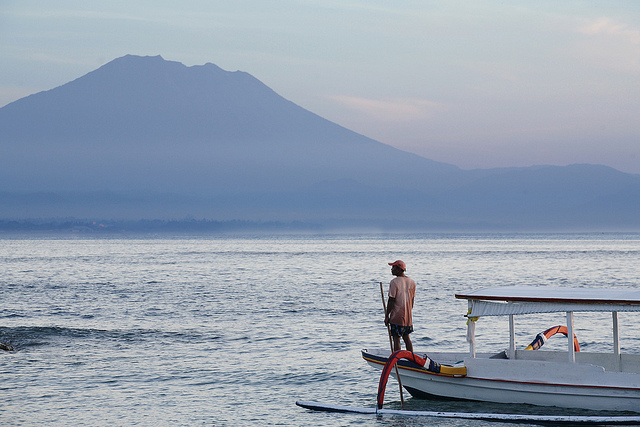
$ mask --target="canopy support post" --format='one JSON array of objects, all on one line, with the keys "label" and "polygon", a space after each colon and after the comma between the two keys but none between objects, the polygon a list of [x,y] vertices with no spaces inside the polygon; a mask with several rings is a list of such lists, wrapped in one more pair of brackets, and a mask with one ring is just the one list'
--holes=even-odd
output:
[{"label": "canopy support post", "polygon": [[568,348],[569,360],[570,364],[575,362],[575,354],[574,341],[573,336],[574,338],[573,317],[573,312],[566,312],[567,328]]},{"label": "canopy support post", "polygon": [[510,337],[509,352],[509,356],[508,354],[509,359],[515,359],[516,357],[515,342],[515,328],[514,315],[512,314],[510,315],[509,316],[509,333]]},{"label": "canopy support post", "polygon": [[621,371],[621,356],[620,351],[619,330],[619,322],[618,324],[619,318],[617,310],[612,312],[613,326],[613,349],[617,371]]},{"label": "canopy support post", "polygon": [[[468,317],[467,320],[467,341],[469,342],[470,350],[470,356],[475,359],[476,353],[475,330],[475,323],[472,319]],[[469,313],[471,313],[473,306],[473,300],[468,300],[468,305]]]}]

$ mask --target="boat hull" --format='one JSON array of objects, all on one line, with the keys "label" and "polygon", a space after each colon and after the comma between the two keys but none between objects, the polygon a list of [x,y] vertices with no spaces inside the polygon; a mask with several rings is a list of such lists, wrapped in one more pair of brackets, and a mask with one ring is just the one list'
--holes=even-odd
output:
[{"label": "boat hull", "polygon": [[[562,363],[543,361],[473,358],[468,357],[463,360],[467,370],[467,376],[452,376],[432,373],[406,361],[398,364],[401,381],[404,388],[416,397],[433,396],[441,398],[459,399],[503,403],[519,403],[570,408],[640,412],[640,375],[635,373],[605,372],[603,368],[595,365]],[[378,368],[383,368],[389,354],[370,352],[363,349],[362,356],[369,364]],[[438,361],[436,356],[429,356]]]}]

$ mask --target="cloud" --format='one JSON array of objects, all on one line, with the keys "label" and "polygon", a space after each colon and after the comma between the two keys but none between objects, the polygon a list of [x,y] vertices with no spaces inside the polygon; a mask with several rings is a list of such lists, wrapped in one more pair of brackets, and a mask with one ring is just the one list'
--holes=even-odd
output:
[{"label": "cloud", "polygon": [[407,122],[430,118],[440,112],[448,110],[448,106],[443,104],[426,100],[418,99],[397,98],[393,99],[381,100],[341,95],[329,97],[349,109],[378,120]]},{"label": "cloud", "polygon": [[640,72],[640,30],[625,23],[618,22],[608,17],[602,17],[597,19],[584,20],[577,26],[575,31],[584,36],[576,45],[575,53],[594,69],[602,69],[633,76]]},{"label": "cloud", "polygon": [[595,20],[591,20],[579,28],[578,27],[578,32],[588,35],[600,35],[613,36],[621,38],[632,44],[640,44],[640,30],[631,28],[627,24],[614,22],[614,20],[606,17],[602,17]]}]

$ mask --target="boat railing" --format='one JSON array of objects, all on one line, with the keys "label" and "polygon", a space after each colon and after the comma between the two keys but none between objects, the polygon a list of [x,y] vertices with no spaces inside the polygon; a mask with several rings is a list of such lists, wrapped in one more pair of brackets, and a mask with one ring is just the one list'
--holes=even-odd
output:
[{"label": "boat railing", "polygon": [[[612,353],[593,353],[582,351],[575,354],[575,363],[596,365],[602,367],[607,371],[640,373],[640,354],[621,354],[617,355]],[[567,351],[521,350],[516,350],[516,360],[531,360],[557,362],[561,363],[567,361]]]}]

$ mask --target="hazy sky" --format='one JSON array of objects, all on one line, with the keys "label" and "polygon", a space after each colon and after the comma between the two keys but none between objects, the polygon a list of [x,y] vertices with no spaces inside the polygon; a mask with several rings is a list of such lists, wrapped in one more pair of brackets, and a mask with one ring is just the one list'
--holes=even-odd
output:
[{"label": "hazy sky", "polygon": [[441,0],[437,1],[259,0],[102,1],[94,0],[0,0],[0,106],[32,93],[59,86],[125,54],[157,55],[192,66],[212,62],[225,69],[247,71],[289,100],[336,123],[393,146],[465,168],[479,168],[541,164],[602,163],[627,172],[640,173],[640,0],[594,1],[536,1]]}]

